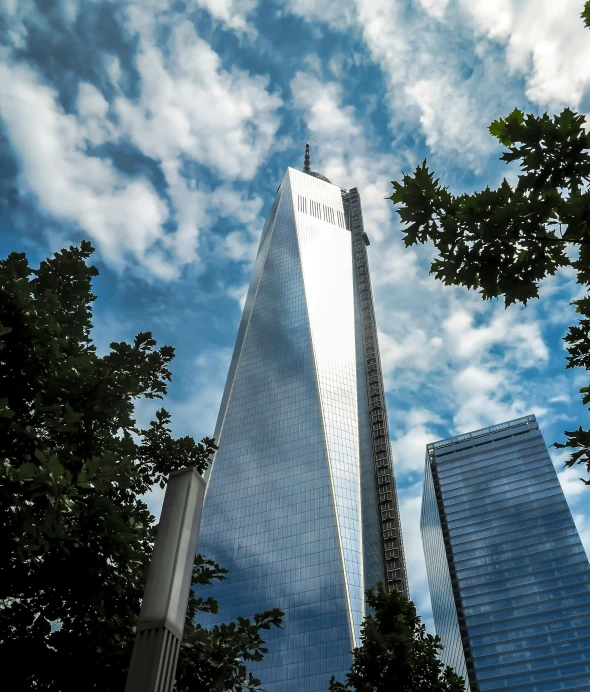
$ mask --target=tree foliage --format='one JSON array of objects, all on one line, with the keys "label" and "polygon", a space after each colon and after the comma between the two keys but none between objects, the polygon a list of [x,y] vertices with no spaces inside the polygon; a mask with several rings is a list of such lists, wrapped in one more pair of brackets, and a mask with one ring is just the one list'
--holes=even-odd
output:
[{"label": "tree foliage", "polygon": [[[391,198],[404,225],[405,246],[433,241],[438,253],[431,266],[431,273],[448,285],[459,285],[480,291],[483,300],[504,296],[506,306],[538,297],[538,283],[564,266],[576,270],[578,283],[587,291],[590,284],[590,135],[587,131],[585,117],[567,108],[555,116],[525,114],[518,109],[490,124],[489,132],[507,149],[500,158],[507,163],[518,162],[521,171],[515,186],[504,179],[497,189],[487,189],[473,194],[452,195],[423,161],[412,174],[403,175],[401,182],[392,181],[394,191]],[[590,370],[590,299],[587,295],[573,303],[579,316],[579,322],[570,328],[565,338],[568,353],[567,368],[582,367]],[[590,473],[590,431],[581,428],[566,432],[567,441],[554,446],[573,450],[567,465],[583,464]],[[583,405],[590,406],[590,386],[580,389]],[[590,28],[590,1],[585,4],[582,18]]]},{"label": "tree foliage", "polygon": [[367,602],[375,613],[364,618],[361,633],[362,646],[353,650],[353,662],[345,683],[337,682],[333,677],[330,683],[330,692],[437,692],[464,692],[464,681],[448,666],[444,666],[438,658],[438,652],[443,649],[439,638],[426,633],[425,627],[416,612],[415,605],[396,590],[388,594],[380,582],[375,589],[367,590]]},{"label": "tree foliage", "polygon": [[[215,447],[213,439],[172,438],[169,413],[162,407],[146,429],[138,427],[133,410],[138,399],[162,399],[167,390],[174,349],[166,346],[158,348],[150,332],[139,334],[132,343],[112,343],[108,354],[99,358],[92,342],[92,280],[99,272],[86,262],[94,250],[88,242],[68,248],[32,270],[24,254],[14,253],[0,263],[0,555],[0,650],[3,661],[20,660],[26,652],[26,665],[14,666],[11,689],[67,691],[84,689],[123,690],[155,531],[154,518],[140,497],[158,483],[163,487],[170,472],[189,465],[203,472]],[[247,684],[244,660],[254,660],[264,652],[259,631],[280,623],[280,612],[273,611],[210,631],[192,625],[196,611],[216,609],[214,601],[201,601],[192,595],[186,639],[182,647],[178,690],[185,689],[203,679],[212,680],[212,690],[254,689],[256,681]],[[221,568],[199,556],[195,564],[194,584],[202,584],[224,577]]]}]

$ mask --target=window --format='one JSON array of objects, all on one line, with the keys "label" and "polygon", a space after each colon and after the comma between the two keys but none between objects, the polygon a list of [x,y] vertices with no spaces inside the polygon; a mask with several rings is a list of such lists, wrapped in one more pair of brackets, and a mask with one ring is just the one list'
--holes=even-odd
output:
[{"label": "window", "polygon": [[306,198],[300,195],[298,195],[298,211],[305,213],[307,213],[307,202]]}]

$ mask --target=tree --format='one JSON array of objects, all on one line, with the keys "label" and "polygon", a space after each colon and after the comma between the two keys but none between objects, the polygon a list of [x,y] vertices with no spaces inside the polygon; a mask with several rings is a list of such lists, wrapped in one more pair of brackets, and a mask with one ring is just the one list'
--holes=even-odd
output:
[{"label": "tree", "polygon": [[397,591],[386,592],[381,582],[376,589],[370,589],[366,592],[368,604],[375,614],[365,617],[361,631],[362,646],[353,650],[353,662],[346,683],[336,682],[333,676],[330,683],[330,692],[439,692],[464,692],[464,680],[449,667],[442,664],[438,658],[438,652],[443,648],[438,637],[427,634],[413,603]]},{"label": "tree", "polygon": [[[0,556],[0,650],[3,661],[26,661],[25,665],[12,664],[12,690],[47,690],[67,692],[80,689],[123,690],[155,532],[155,520],[140,497],[158,482],[163,488],[169,472],[190,465],[203,472],[215,447],[213,439],[172,438],[168,411],[160,409],[146,430],[138,427],[133,410],[138,399],[162,399],[167,390],[174,349],[165,345],[158,350],[150,332],[139,334],[132,343],[112,343],[108,355],[99,358],[91,338],[92,302],[91,283],[98,270],[86,263],[94,249],[84,241],[31,269],[24,254],[13,253],[0,263]],[[215,610],[216,602],[191,597],[187,637],[182,647],[178,689],[198,688],[198,682],[206,676],[213,690],[255,689],[258,681],[247,682],[243,660],[254,660],[264,652],[259,630],[280,624],[281,613],[276,610],[209,631],[192,624],[197,610]],[[200,585],[223,577],[224,569],[200,557],[196,561],[193,582]]]},{"label": "tree", "polygon": [[[405,225],[405,246],[432,241],[439,253],[431,265],[431,273],[448,285],[459,285],[478,290],[486,301],[503,295],[506,307],[517,301],[526,304],[529,299],[538,297],[539,282],[563,267],[572,267],[577,273],[577,280],[587,294],[573,303],[579,316],[578,323],[570,327],[565,339],[568,353],[566,368],[582,367],[590,370],[590,297],[587,292],[590,283],[590,134],[585,130],[585,117],[567,108],[552,118],[546,113],[541,116],[526,115],[518,109],[491,124],[489,130],[507,149],[500,158],[507,163],[519,162],[521,172],[516,185],[511,186],[505,178],[497,189],[455,196],[439,183],[424,161],[412,175],[404,174],[401,182],[392,181],[394,192],[389,199],[401,206],[396,210]],[[580,428],[565,432],[568,441],[553,446],[574,450],[565,465],[583,464],[590,473],[590,430]],[[590,406],[590,385],[580,388],[583,406]],[[590,0],[581,15],[590,29]]]}]

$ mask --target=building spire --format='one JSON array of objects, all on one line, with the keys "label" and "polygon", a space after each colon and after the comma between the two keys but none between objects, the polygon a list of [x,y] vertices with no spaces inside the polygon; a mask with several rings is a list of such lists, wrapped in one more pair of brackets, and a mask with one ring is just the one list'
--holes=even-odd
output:
[{"label": "building spire", "polygon": [[310,165],[310,151],[309,144],[307,141],[306,145],[304,161],[304,166],[303,171],[307,173],[311,172]]}]

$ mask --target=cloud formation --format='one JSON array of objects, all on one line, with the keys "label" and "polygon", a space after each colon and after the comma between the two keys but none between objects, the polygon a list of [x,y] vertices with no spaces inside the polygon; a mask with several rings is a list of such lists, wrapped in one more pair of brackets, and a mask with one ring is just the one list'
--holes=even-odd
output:
[{"label": "cloud formation", "polygon": [[[194,25],[164,5],[127,3],[119,11],[121,27],[135,44],[136,96],[129,94],[129,79],[117,55],[105,54],[100,60],[113,97],[87,81],[79,80],[74,108],[66,108],[57,85],[48,83],[32,63],[13,57],[0,64],[1,117],[13,149],[22,166],[26,185],[44,212],[85,232],[96,244],[105,260],[119,267],[140,265],[150,278],[173,280],[183,266],[198,260],[199,234],[213,225],[219,218],[235,215],[238,221],[252,223],[252,208],[260,209],[261,202],[233,185],[252,178],[271,149],[280,121],[281,97],[268,91],[268,79],[237,68],[223,69],[219,55],[197,33]],[[157,188],[152,178],[123,171],[110,154],[111,150],[131,145],[156,167],[165,182],[165,189]],[[26,4],[19,10],[11,8],[9,34],[15,47],[26,40],[34,8]],[[209,176],[203,181],[193,174],[195,164],[230,183],[220,186]],[[65,19],[76,19],[76,4],[63,9]],[[167,39],[157,39],[165,27]]]},{"label": "cloud formation", "polygon": [[109,127],[99,117],[104,105],[96,91],[83,87],[79,100],[83,114],[80,119],[65,112],[58,102],[55,90],[40,81],[36,73],[26,65],[0,64],[0,113],[11,141],[20,159],[26,183],[46,212],[83,228],[99,245],[107,260],[117,262],[130,253],[136,260],[149,266],[152,261],[148,253],[161,234],[161,227],[168,217],[168,209],[152,185],[144,179],[135,179],[122,175],[109,160],[88,153],[88,143],[100,143]]},{"label": "cloud formation", "polygon": [[505,45],[507,66],[513,71],[523,75],[526,81],[526,97],[543,108],[557,109],[567,106],[577,108],[590,82],[590,46],[587,31],[580,19],[581,3],[576,0],[567,0],[557,3],[546,0],[503,0],[492,5],[484,0],[461,0],[462,9],[471,16],[479,30],[488,37]]},{"label": "cloud formation", "polygon": [[266,78],[237,69],[226,70],[221,65],[220,57],[197,33],[193,24],[182,19],[171,22],[169,37],[164,46],[157,45],[155,33],[158,27],[158,16],[134,8],[129,10],[128,28],[137,37],[139,44],[136,62],[141,81],[139,98],[135,101],[120,95],[112,105],[119,116],[122,132],[144,153],[155,160],[166,161],[183,155],[206,166],[229,180],[251,179],[268,153],[279,126],[277,111],[282,102],[280,96],[267,92],[268,82]]}]

